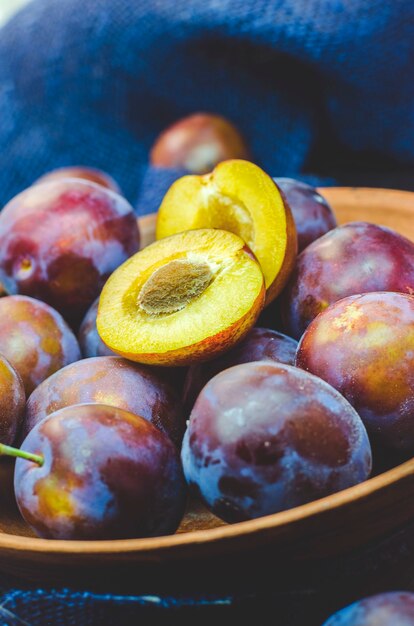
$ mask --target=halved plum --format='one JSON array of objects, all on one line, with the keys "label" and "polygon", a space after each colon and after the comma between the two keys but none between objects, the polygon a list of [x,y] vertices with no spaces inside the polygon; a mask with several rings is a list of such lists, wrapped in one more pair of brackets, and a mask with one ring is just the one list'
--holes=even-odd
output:
[{"label": "halved plum", "polygon": [[194,231],[187,231],[156,242],[135,255],[114,272],[103,288],[98,309],[97,326],[99,335],[111,350],[134,361],[156,365],[186,365],[221,354],[243,338],[254,324],[264,304],[265,293],[263,274],[253,254],[239,237],[227,231],[205,229]]},{"label": "halved plum", "polygon": [[297,236],[294,222],[290,209],[274,181],[260,168],[253,163],[241,160],[230,160],[219,164],[212,173],[202,176],[185,176],[177,180],[170,188],[164,198],[157,215],[156,238],[160,239],[186,230],[202,228],[216,228],[230,231],[240,236],[254,253],[262,268],[267,292],[266,299],[267,303],[275,299],[285,284],[293,268],[297,250]]}]

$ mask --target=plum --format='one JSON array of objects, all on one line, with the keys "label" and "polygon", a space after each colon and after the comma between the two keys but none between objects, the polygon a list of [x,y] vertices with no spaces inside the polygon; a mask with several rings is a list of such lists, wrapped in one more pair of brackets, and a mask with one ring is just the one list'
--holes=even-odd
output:
[{"label": "plum", "polygon": [[330,494],[365,480],[371,472],[371,449],[364,425],[353,408],[336,390],[320,379],[292,366],[270,362],[253,362],[235,366],[220,373],[208,382],[198,397],[191,414],[182,449],[183,468],[188,483],[202,498],[211,511],[228,523],[250,519],[288,509]]},{"label": "plum", "polygon": [[20,428],[24,413],[26,396],[21,378],[17,372],[5,357],[0,354],[0,442],[6,445],[11,445],[15,442],[16,436]]},{"label": "plum", "polygon": [[101,403],[121,408],[141,416],[151,422],[170,437],[179,446],[184,432],[184,422],[180,400],[172,387],[165,382],[165,378],[146,366],[136,364],[116,356],[108,356],[85,359],[67,366],[47,379],[32,393],[27,402],[25,418],[23,423],[22,432],[23,437],[42,419],[58,409],[68,406],[85,403]]},{"label": "plum", "polygon": [[414,593],[401,591],[394,591],[380,594],[365,598],[341,610],[326,621],[323,626],[414,626]]},{"label": "plum", "polygon": [[176,122],[161,133],[151,148],[150,157],[151,164],[156,167],[169,168],[183,168],[188,171],[197,174],[207,173],[221,161],[231,159],[249,159],[249,153],[243,138],[233,124],[221,116],[208,113],[199,112],[186,117]]},{"label": "plum", "polygon": [[393,231],[387,228],[364,222],[353,222],[338,227],[312,243],[298,256],[295,269],[281,298],[282,315],[284,320],[284,328],[287,334],[299,339],[311,321],[323,310],[331,304],[345,297],[361,293],[379,291],[414,292],[414,243]]},{"label": "plum", "polygon": [[61,368],[81,358],[79,346],[75,336],[60,314],[51,307],[45,303],[30,297],[17,295],[0,298],[0,353],[6,357],[21,376],[27,396],[44,380]]},{"label": "plum", "polygon": [[98,295],[110,274],[130,256],[139,249],[139,230],[132,208],[123,197],[97,184],[83,180],[63,179],[32,186],[11,200],[0,214],[0,280],[9,294],[24,294],[43,300],[58,310],[72,326],[77,327],[89,307]]},{"label": "plum", "polygon": [[[102,340],[97,332],[96,321],[99,302],[99,298],[97,298],[88,311],[79,329],[78,338],[82,353],[85,358],[100,356],[115,356],[114,352],[110,350]],[[171,385],[173,385],[180,397],[181,397],[185,379],[188,367],[158,367],[152,366],[147,368]]]},{"label": "plum", "polygon": [[120,188],[116,181],[108,174],[100,169],[84,166],[67,166],[65,167],[57,168],[45,174],[34,183],[36,184],[70,178],[74,178],[86,180],[100,185],[119,194],[122,194]]},{"label": "plum", "polygon": [[16,462],[14,484],[17,503],[24,519],[40,537],[56,539],[115,539],[163,535],[175,532],[183,515],[186,498],[186,489],[178,452],[168,437],[143,418],[118,408],[97,404],[87,404],[67,407],[54,413],[35,426],[23,443],[22,452],[38,455],[40,464],[20,457]]},{"label": "plum", "polygon": [[184,405],[186,409],[186,414],[190,412],[199,393],[206,383],[218,373],[232,366],[253,361],[274,361],[293,365],[297,346],[297,341],[281,333],[265,328],[254,327],[249,333],[245,339],[235,347],[216,359],[196,364],[189,367],[184,386]]},{"label": "plum", "polygon": [[296,365],[322,378],[338,390],[354,407],[364,422],[369,434],[378,442],[386,447],[414,452],[414,296],[402,293],[384,292],[375,292],[348,297],[336,302],[318,316],[309,326],[299,344],[296,357]]},{"label": "plum", "polygon": [[[97,332],[96,321],[99,302],[99,297],[89,309],[79,329],[78,338],[84,358],[100,356],[115,356],[114,352],[110,350],[102,340]],[[148,368],[170,385],[173,385],[177,392],[181,396],[188,367],[158,367],[152,366]]]},{"label": "plum", "polygon": [[298,250],[300,252],[312,242],[337,226],[337,222],[334,214],[330,206],[323,196],[312,186],[297,180],[289,178],[274,178],[274,180],[283,193],[291,210],[295,222],[298,239]]},{"label": "plum", "polygon": [[80,326],[78,336],[79,343],[84,357],[111,356],[115,353],[107,347],[100,337],[97,331],[96,322],[99,300],[99,296],[90,307]]}]

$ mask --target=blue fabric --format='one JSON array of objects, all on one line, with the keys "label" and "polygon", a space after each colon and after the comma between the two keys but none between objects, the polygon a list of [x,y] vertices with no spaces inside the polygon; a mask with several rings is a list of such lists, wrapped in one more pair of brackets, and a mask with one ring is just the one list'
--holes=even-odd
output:
[{"label": "blue fabric", "polygon": [[[181,172],[148,169],[148,150],[159,132],[176,119],[198,110],[222,113],[242,129],[256,161],[273,176],[299,177],[313,183],[373,184],[414,187],[412,171],[414,164],[414,2],[405,0],[34,0],[0,31],[0,206],[51,168],[72,164],[86,164],[104,169],[115,178],[140,214],[155,210],[166,188]],[[133,624],[131,609],[145,605],[146,600],[99,597],[87,594],[25,590],[2,581],[4,606],[34,624]],[[123,605],[124,617],[114,618],[113,607]],[[14,623],[11,616],[0,618],[0,624]],[[177,600],[165,599],[160,605],[169,607]]]},{"label": "blue fabric", "polygon": [[173,120],[197,110],[216,111],[230,118],[244,133],[256,160],[273,176],[315,175],[316,180],[369,183],[377,171],[379,183],[386,183],[390,174],[410,170],[414,162],[414,82],[411,75],[414,64],[414,3],[407,0],[199,0],[35,0],[2,29],[0,39],[0,204],[5,202],[46,171],[65,164],[82,163],[100,167],[114,175],[132,203],[139,201],[141,213],[147,205],[139,191],[146,176],[148,150],[158,133]]}]

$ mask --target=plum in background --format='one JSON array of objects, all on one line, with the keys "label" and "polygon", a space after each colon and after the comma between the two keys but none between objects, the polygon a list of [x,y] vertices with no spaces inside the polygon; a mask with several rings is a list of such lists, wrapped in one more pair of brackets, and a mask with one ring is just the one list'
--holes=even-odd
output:
[{"label": "plum in background", "polygon": [[153,166],[167,168],[182,168],[189,172],[196,174],[204,174],[210,172],[219,162],[230,159],[249,159],[249,153],[242,137],[237,129],[227,120],[221,116],[208,113],[196,113],[177,121],[160,134],[153,146],[150,153],[150,161]]},{"label": "plum in background", "polygon": [[110,190],[122,195],[120,187],[114,179],[107,173],[97,168],[82,166],[65,166],[49,171],[36,181],[35,184],[71,178],[83,179],[100,185]]},{"label": "plum in background", "polygon": [[414,626],[414,593],[399,591],[395,591],[376,595],[361,600],[341,610],[326,621],[323,626]]},{"label": "plum in background", "polygon": [[191,414],[182,449],[183,468],[188,483],[201,497],[212,512],[227,522],[237,522],[282,511],[328,495],[356,484],[366,479],[371,472],[371,449],[364,425],[353,408],[336,390],[320,379],[292,366],[268,362],[253,362],[235,366],[222,372],[209,381],[198,397]]},{"label": "plum in background", "polygon": [[16,436],[20,428],[24,413],[26,396],[21,378],[17,372],[4,356],[0,355],[0,442],[6,445],[11,445],[15,442]]},{"label": "plum in background", "polygon": [[294,364],[297,342],[293,339],[281,333],[265,328],[254,327],[249,333],[245,339],[228,352],[213,360],[195,364],[189,367],[184,386],[184,403],[186,414],[190,412],[198,395],[206,383],[218,373],[230,367],[240,364],[255,361],[274,361],[290,365]]},{"label": "plum in background", "polygon": [[309,324],[317,315],[331,304],[345,297],[365,292],[390,291],[414,293],[414,243],[390,229],[366,222],[353,222],[338,227],[312,243],[298,256],[295,267],[288,284],[280,299],[285,331],[290,335],[299,339]]},{"label": "plum in background", "polygon": [[296,357],[296,365],[323,379],[338,390],[354,407],[362,419],[371,438],[386,448],[414,452],[414,296],[402,293],[384,292],[373,292],[349,297],[336,302],[318,316],[309,326],[299,344]]},{"label": "plum in background", "polygon": [[16,295],[0,298],[0,353],[6,357],[21,376],[27,396],[44,380],[61,368],[81,358],[79,346],[75,336],[60,314],[44,302],[25,296]]},{"label": "plum in background", "polygon": [[132,208],[123,197],[95,183],[74,179],[64,179],[35,185],[24,191],[9,202],[0,214],[0,280],[9,294],[25,294],[44,301],[59,311],[74,328],[80,323],[86,311],[99,294],[109,275],[130,256],[139,249],[139,230]]},{"label": "plum in background", "polygon": [[165,378],[149,367],[130,362],[118,356],[108,356],[85,359],[72,364],[58,371],[36,388],[27,401],[26,412],[21,434],[24,438],[34,426],[45,417],[58,409],[77,404],[88,403],[98,403],[117,407],[138,415],[151,422],[172,439],[176,445],[180,445],[185,427],[180,399],[171,385],[165,382]]},{"label": "plum in background", "polygon": [[312,186],[297,180],[289,178],[274,178],[274,180],[283,193],[291,210],[295,222],[298,238],[298,250],[300,252],[312,242],[337,226],[337,222],[331,207],[323,196]]},{"label": "plum in background", "polygon": [[14,481],[16,500],[24,519],[41,537],[56,539],[115,539],[163,535],[175,532],[183,515],[186,498],[186,489],[178,453],[168,437],[143,418],[118,408],[95,404],[68,407],[53,413],[34,428],[22,444],[22,451],[43,457],[42,465],[20,458],[16,461]]}]

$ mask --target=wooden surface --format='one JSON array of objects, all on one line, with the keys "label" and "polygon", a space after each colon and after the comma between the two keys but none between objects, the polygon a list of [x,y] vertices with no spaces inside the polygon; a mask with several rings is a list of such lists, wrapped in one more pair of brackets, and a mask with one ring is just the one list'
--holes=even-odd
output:
[{"label": "wooden surface", "polygon": [[[121,584],[123,591],[156,593],[198,589],[224,592],[272,588],[305,590],[311,588],[327,590],[333,583],[337,594],[339,581],[345,576],[348,581],[343,599],[352,598],[352,589],[358,585],[359,594],[387,588],[387,582],[393,586],[409,586],[414,575],[414,460],[410,460],[355,487],[291,510],[243,523],[227,525],[211,515],[199,505],[191,505],[177,534],[167,537],[114,541],[85,542],[49,541],[34,537],[19,516],[12,495],[12,467],[9,462],[0,463],[2,489],[0,493],[0,569],[42,583],[85,585],[114,592]],[[332,205],[340,223],[356,220],[366,220],[389,226],[414,240],[414,193],[387,190],[339,188],[329,188],[321,190]],[[154,215],[141,219],[143,239],[147,244],[154,235]],[[367,573],[375,568],[374,578]],[[269,580],[269,567],[273,574]]]}]

